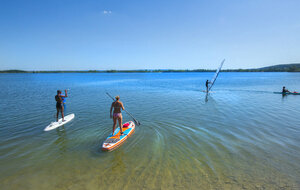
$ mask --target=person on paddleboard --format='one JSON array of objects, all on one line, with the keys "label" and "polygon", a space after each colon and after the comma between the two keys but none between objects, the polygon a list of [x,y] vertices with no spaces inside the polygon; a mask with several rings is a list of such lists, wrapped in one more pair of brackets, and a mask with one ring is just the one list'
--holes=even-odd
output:
[{"label": "person on paddleboard", "polygon": [[[121,98],[118,96],[115,97],[116,101],[113,102],[110,109],[110,118],[113,118],[113,134],[116,128],[117,122],[118,121],[120,129],[121,135],[123,135],[122,126],[122,116],[121,109],[124,110],[125,110],[125,109],[122,102],[118,100]],[[114,109],[113,111],[113,115],[112,113],[112,109]]]},{"label": "person on paddleboard", "polygon": [[56,115],[56,119],[58,122],[58,116],[60,111],[62,116],[62,121],[64,121],[64,109],[63,102],[65,97],[67,97],[67,90],[65,90],[65,95],[60,94],[63,93],[59,90],[57,90],[57,95],[55,96],[56,104],[57,113]]},{"label": "person on paddleboard", "polygon": [[206,92],[208,92],[209,84],[212,83],[208,80],[207,79],[205,86],[206,84]]},{"label": "person on paddleboard", "polygon": [[284,93],[291,92],[289,90],[284,87],[286,86],[283,86],[282,93]]}]

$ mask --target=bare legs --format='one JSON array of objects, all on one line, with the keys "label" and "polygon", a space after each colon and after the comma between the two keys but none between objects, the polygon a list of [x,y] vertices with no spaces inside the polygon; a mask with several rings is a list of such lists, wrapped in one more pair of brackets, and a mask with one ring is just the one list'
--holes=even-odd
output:
[{"label": "bare legs", "polygon": [[118,120],[121,134],[123,134],[122,127],[122,115],[118,117]]},{"label": "bare legs", "polygon": [[114,132],[116,128],[117,121],[117,117],[114,116],[113,119],[113,134],[114,136]]},{"label": "bare legs", "polygon": [[58,122],[59,109],[60,108],[55,108],[57,109],[56,120]]},{"label": "bare legs", "polygon": [[57,108],[56,107],[57,110],[56,119],[57,123],[58,121],[59,112],[61,112],[62,117],[62,121],[64,121],[64,108],[62,105],[61,109]]},{"label": "bare legs", "polygon": [[64,106],[62,104],[61,110],[62,120],[64,123]]},{"label": "bare legs", "polygon": [[118,116],[113,116],[113,134],[116,128],[117,122],[118,121],[120,129],[121,135],[123,133],[122,128],[122,115]]}]

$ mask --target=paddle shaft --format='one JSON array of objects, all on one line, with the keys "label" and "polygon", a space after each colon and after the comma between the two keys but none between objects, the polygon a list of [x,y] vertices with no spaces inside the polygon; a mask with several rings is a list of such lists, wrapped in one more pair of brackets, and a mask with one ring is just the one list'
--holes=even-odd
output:
[{"label": "paddle shaft", "polygon": [[[133,117],[132,114],[130,114],[127,110],[123,110],[130,116],[131,116],[135,123],[139,126],[140,124],[140,122]],[[107,92],[106,93],[113,101],[117,101]]]}]

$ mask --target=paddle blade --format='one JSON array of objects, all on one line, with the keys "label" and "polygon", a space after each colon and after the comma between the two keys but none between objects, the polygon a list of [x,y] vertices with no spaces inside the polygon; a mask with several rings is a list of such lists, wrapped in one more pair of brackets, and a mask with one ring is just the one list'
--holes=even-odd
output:
[{"label": "paddle blade", "polygon": [[140,126],[140,122],[134,119],[135,124],[138,126]]}]

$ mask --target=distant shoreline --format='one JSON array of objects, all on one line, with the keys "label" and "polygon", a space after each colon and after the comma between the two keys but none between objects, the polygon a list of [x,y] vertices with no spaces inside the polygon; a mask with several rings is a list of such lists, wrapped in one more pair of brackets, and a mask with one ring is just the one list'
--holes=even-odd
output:
[{"label": "distant shoreline", "polygon": [[[69,70],[63,71],[18,71],[12,70],[14,71],[8,70],[3,70],[5,71],[0,71],[0,73],[37,73],[35,74],[42,73],[183,73],[202,72],[214,72],[217,70],[200,70],[202,71],[196,70],[183,70],[185,71],[179,70],[175,70],[167,71],[163,70],[161,71],[157,70],[153,71],[149,70],[143,71],[145,70],[126,70],[108,71],[67,71]],[[300,72],[300,71],[287,71],[281,70],[283,71],[273,70],[267,71],[257,70],[239,69],[235,70],[221,70],[221,72]]]},{"label": "distant shoreline", "polygon": [[[36,71],[14,70],[1,70],[0,73],[172,73],[193,72],[214,72],[217,70],[203,69],[195,69],[191,70],[187,69],[153,69],[144,69],[139,70],[77,70],[71,71],[73,70],[51,71]],[[285,64],[277,65],[266,67],[254,69],[227,69],[220,71],[223,72],[300,72],[300,63],[295,63],[291,64]]]},{"label": "distant shoreline", "polygon": [[[151,71],[147,70],[147,71],[134,70],[130,70],[110,71],[67,71],[69,70],[63,71],[19,71],[3,70],[5,71],[0,71],[0,75],[2,73],[16,73],[14,74],[22,73],[26,73],[30,74],[31,73],[36,74],[41,73],[179,73],[206,72],[214,72],[217,70],[205,70],[201,71],[197,70],[183,70],[185,71],[178,70],[164,71],[160,71],[154,70],[156,71]],[[284,71],[272,70],[268,71],[256,70],[239,69],[237,69],[239,70],[221,70],[221,72],[300,72],[300,71]]]}]

